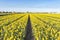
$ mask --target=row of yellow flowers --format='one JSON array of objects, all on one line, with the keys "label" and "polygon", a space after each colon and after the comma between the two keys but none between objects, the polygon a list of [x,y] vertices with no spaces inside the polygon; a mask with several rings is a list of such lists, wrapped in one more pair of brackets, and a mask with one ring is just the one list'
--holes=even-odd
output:
[{"label": "row of yellow flowers", "polygon": [[[1,30],[0,31],[1,34],[0,37],[1,40],[23,40],[25,36],[25,29],[27,21],[27,15],[23,14],[13,14],[15,15],[10,15],[8,17],[8,15],[0,18],[2,19],[6,19],[2,21],[0,21],[1,24],[0,25]],[[22,16],[25,15],[23,18],[19,19],[18,20],[14,21],[15,19],[19,18],[20,17]],[[12,22],[8,25],[4,25],[7,24],[9,22]],[[13,22],[12,21],[13,20],[14,22]]]},{"label": "row of yellow flowers", "polygon": [[[52,14],[52,16],[51,15],[51,14],[32,14],[32,16],[30,13],[31,18],[32,28],[33,34],[35,38],[35,40],[60,40],[60,24],[59,26],[60,22],[59,21],[60,19],[56,19],[58,18],[59,18],[59,17],[58,13],[57,16],[55,13],[54,15]],[[48,19],[48,15],[49,16],[53,17],[54,17],[56,18],[51,18],[49,17]],[[38,19],[39,17],[41,19]],[[36,18],[37,16],[38,18]],[[35,16],[36,16],[36,17],[35,18]],[[53,19],[54,19],[54,20],[53,21]],[[46,23],[45,24],[45,22],[46,22]]]}]

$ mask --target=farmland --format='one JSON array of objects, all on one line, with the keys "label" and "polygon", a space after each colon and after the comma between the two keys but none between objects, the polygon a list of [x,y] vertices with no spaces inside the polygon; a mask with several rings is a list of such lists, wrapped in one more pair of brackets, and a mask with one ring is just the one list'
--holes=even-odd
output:
[{"label": "farmland", "polygon": [[60,14],[41,14],[39,13],[40,14],[34,13],[36,14],[31,13],[28,13],[24,14],[26,13],[22,14],[24,13],[18,14],[20,13],[16,13],[14,14],[4,15],[2,16],[1,14],[0,19],[0,40],[60,40]]}]

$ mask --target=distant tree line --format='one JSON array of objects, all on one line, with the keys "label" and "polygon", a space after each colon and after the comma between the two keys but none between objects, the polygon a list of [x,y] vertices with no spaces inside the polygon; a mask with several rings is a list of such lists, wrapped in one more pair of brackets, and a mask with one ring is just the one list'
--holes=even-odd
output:
[{"label": "distant tree line", "polygon": [[7,12],[3,11],[3,12],[0,11],[0,13],[11,13],[13,12]]},{"label": "distant tree line", "polygon": [[21,13],[19,14],[26,13],[35,13],[46,14],[54,14],[58,12],[28,12],[30,11],[22,12],[17,12],[13,11],[13,12],[4,11],[0,11],[0,13],[7,13],[5,14],[11,13],[9,14],[14,13]]}]

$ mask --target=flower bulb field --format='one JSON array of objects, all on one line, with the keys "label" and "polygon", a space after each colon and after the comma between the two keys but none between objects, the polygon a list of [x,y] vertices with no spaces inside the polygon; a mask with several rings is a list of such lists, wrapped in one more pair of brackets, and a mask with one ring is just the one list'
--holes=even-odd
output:
[{"label": "flower bulb field", "polygon": [[12,14],[6,15],[8,14],[4,15],[0,15],[0,40],[60,40],[60,14],[43,14],[39,13],[41,14],[37,13],[24,13],[18,14],[20,13],[14,13],[16,14]]}]

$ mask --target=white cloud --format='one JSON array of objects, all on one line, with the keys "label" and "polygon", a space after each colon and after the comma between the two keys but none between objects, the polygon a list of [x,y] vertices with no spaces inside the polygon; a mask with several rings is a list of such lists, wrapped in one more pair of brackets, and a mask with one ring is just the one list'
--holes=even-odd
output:
[{"label": "white cloud", "polygon": [[0,11],[11,11],[22,12],[30,11],[33,12],[60,12],[60,8],[0,8]]}]

